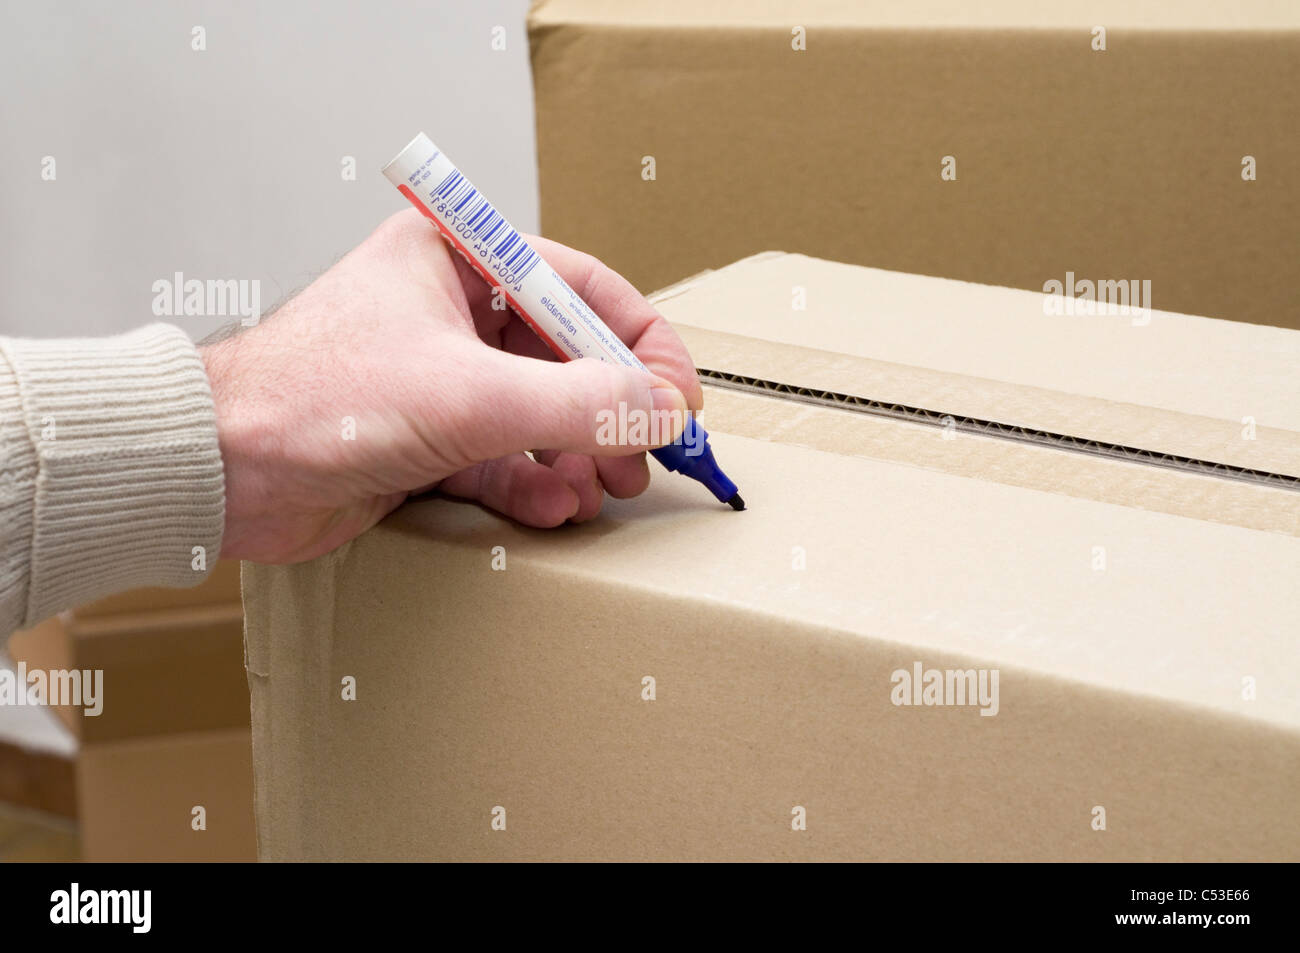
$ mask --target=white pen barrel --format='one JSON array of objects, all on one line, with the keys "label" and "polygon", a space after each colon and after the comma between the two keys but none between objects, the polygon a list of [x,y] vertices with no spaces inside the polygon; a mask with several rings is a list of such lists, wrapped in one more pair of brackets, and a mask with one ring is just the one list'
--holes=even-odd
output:
[{"label": "white pen barrel", "polygon": [[385,176],[440,229],[445,239],[496,289],[562,360],[588,358],[641,369],[645,367],[579,296],[423,132],[410,142],[383,170]]}]

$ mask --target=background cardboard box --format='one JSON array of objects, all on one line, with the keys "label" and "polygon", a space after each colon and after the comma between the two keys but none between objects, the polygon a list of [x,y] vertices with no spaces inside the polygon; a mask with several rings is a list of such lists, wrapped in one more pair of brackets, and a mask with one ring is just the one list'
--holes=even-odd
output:
[{"label": "background cardboard box", "polygon": [[[255,861],[256,843],[252,805],[251,743],[247,728],[126,739],[84,746],[76,764],[82,859],[87,861],[210,862]],[[195,830],[195,807],[203,807],[205,829]]]},{"label": "background cardboard box", "polygon": [[[1294,277],[1300,246],[1300,130],[1300,6],[1283,0],[1250,0],[1229,4],[1162,2],[897,2],[674,0],[542,0],[529,14],[543,234],[601,257],[644,292],[770,247],[834,260],[1040,291],[1049,279],[1150,280],[1153,304],[1161,309],[1300,329],[1300,289]],[[1256,180],[1243,181],[1244,156],[1256,160]],[[941,178],[947,156],[955,158],[956,179]],[[792,50],[794,28],[803,29],[806,50]],[[1097,26],[1105,27],[1105,51],[1093,50]],[[655,159],[654,180],[642,178],[646,156]]]},{"label": "background cardboard box", "polygon": [[[739,483],[750,509],[734,514],[690,481],[658,474],[642,498],[607,502],[599,520],[558,531],[530,531],[474,506],[435,498],[409,504],[338,552],[298,566],[246,566],[244,578],[259,842],[263,859],[1050,860],[1297,860],[1300,832],[1291,794],[1300,782],[1300,664],[1291,587],[1300,561],[1300,382],[1287,372],[1300,346],[1299,333],[1158,312],[1141,328],[1123,319],[1045,319],[1041,295],[840,265],[795,255],[763,255],[676,286],[655,299],[687,338],[700,365],[803,386],[799,393],[707,385],[705,418],[720,462]],[[894,704],[897,673],[926,669],[1000,673],[999,711]],[[843,393],[1000,421],[1020,437],[998,440],[810,400]],[[1153,450],[1139,463],[1022,438],[1059,430]],[[1164,454],[1276,473],[1276,482],[1170,468]],[[818,305],[798,317],[802,346],[790,344],[789,284],[797,273]],[[1240,407],[1257,408],[1255,439],[1243,438]],[[856,335],[843,336],[847,310],[857,315]],[[1113,351],[1108,362],[1086,360],[1095,347]]]},{"label": "background cardboard box", "polygon": [[[120,594],[65,613],[10,638],[7,652],[30,669],[103,670],[103,714],[88,717],[82,708],[54,707],[54,713],[76,740],[74,755],[63,757],[10,745],[0,752],[0,801],[75,821],[81,859],[93,861],[253,860],[256,854],[252,812],[251,746],[247,684],[243,666],[243,625],[238,562],[217,563],[207,581],[192,589],[146,589]],[[196,832],[191,825],[193,807],[204,807],[208,829]]]},{"label": "background cardboard box", "polygon": [[54,710],[80,741],[93,742],[129,737],[248,726],[248,703],[242,663],[243,619],[240,603],[110,615],[66,613],[11,637],[10,653],[30,669],[103,670],[103,707],[100,715],[86,716],[84,707],[52,706]]}]

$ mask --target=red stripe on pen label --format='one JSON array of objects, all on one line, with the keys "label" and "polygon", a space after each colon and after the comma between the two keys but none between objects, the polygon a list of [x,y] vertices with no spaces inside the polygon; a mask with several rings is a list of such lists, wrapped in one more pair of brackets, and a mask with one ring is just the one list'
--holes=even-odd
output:
[{"label": "red stripe on pen label", "polygon": [[[571,360],[572,356],[562,349],[537,323],[520,303],[500,284],[495,281],[477,256],[471,253],[452,230],[405,184],[399,184],[398,189],[417,209],[437,227],[442,236],[492,288],[500,291],[511,307],[552,351],[563,361]],[[537,263],[536,253],[529,251],[533,256],[526,267],[530,271]],[[502,219],[499,227],[507,227]]]}]

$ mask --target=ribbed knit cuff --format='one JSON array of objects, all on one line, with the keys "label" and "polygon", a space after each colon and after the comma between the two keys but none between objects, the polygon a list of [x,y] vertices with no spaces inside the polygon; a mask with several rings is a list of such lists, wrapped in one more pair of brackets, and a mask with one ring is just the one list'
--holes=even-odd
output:
[{"label": "ribbed knit cuff", "polygon": [[7,361],[0,354],[0,643],[9,633],[25,624],[37,465],[36,453],[28,432],[15,377]]},{"label": "ribbed knit cuff", "polygon": [[0,350],[17,382],[18,400],[36,460],[26,621],[29,625],[62,610],[117,591],[143,586],[193,586],[203,580],[219,555],[224,522],[224,478],[210,388],[199,353],[182,330],[158,323],[121,336],[100,339],[0,340]]}]

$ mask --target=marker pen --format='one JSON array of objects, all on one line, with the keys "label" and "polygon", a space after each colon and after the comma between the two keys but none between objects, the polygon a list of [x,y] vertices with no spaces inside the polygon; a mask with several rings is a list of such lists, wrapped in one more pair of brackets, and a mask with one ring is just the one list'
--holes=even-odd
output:
[{"label": "marker pen", "polygon": [[[492,287],[501,289],[508,303],[561,360],[585,358],[646,370],[641,361],[523,238],[424,133],[416,136],[382,172]],[[722,473],[708,444],[708,433],[687,413],[685,429],[674,443],[649,452],[667,468],[701,482],[721,501],[740,511],[745,507],[734,483]]]}]

